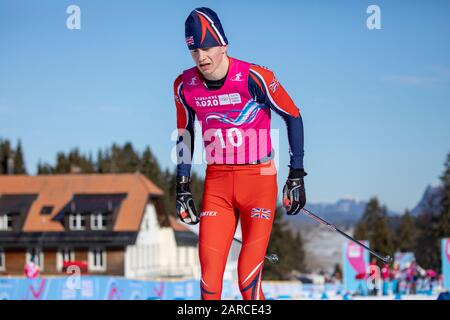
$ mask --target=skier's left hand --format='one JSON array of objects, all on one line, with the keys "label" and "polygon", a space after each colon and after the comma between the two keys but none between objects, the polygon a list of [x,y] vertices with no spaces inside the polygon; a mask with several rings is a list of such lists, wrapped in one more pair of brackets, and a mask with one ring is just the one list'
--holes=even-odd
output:
[{"label": "skier's left hand", "polygon": [[305,206],[306,202],[306,197],[304,181],[303,177],[308,174],[302,169],[296,169],[290,168],[289,175],[287,179],[286,183],[283,189],[283,205],[288,215],[295,215],[299,213],[301,209]]}]

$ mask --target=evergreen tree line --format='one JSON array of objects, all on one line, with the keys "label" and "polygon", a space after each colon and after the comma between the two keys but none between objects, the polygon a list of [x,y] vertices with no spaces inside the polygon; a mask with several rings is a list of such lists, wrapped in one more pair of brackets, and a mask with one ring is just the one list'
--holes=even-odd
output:
[{"label": "evergreen tree line", "polygon": [[407,209],[400,218],[387,215],[387,207],[381,206],[377,198],[370,199],[362,216],[355,229],[354,235],[357,240],[368,240],[371,248],[383,254],[388,254],[392,256],[396,251],[405,252],[413,252],[419,265],[426,269],[430,268],[441,272],[441,249],[440,247],[442,238],[450,237],[450,152],[444,165],[444,172],[440,178],[443,186],[443,193],[441,197],[440,209],[438,214],[431,212],[423,212],[417,216],[413,216]]},{"label": "evergreen tree line", "polygon": [[11,143],[8,139],[0,139],[0,174],[27,174],[26,170],[24,160],[22,148],[20,140],[19,140],[15,149],[13,147]]}]

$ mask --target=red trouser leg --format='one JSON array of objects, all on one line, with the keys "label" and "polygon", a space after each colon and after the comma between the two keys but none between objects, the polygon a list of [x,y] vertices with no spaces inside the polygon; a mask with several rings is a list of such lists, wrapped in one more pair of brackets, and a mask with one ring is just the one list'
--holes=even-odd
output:
[{"label": "red trouser leg", "polygon": [[223,276],[229,251],[237,225],[238,217],[233,208],[232,203],[232,193],[233,177],[231,173],[220,171],[215,171],[208,169],[206,175],[203,199],[202,214],[200,221],[199,248],[199,255],[200,259],[202,276],[201,283],[201,298],[204,300],[212,299],[217,300],[221,299]]},{"label": "red trouser leg", "polygon": [[230,246],[236,229],[239,215],[241,220],[243,243],[239,258],[238,265],[239,286],[244,299],[248,300],[252,299],[257,300],[264,299],[261,286],[261,275],[273,221],[277,194],[276,171],[268,170],[268,164],[258,165],[220,165],[208,166],[205,181],[205,190],[203,198],[202,215],[200,220],[199,253],[202,273],[201,286],[202,299],[221,299],[223,276]]},{"label": "red trouser leg", "polygon": [[260,170],[253,169],[244,171],[238,175],[236,183],[236,200],[240,214],[243,241],[238,263],[238,267],[239,287],[244,300],[265,300],[261,285],[261,278],[264,261],[270,236],[275,213],[277,189],[276,173],[270,174],[261,174]]}]

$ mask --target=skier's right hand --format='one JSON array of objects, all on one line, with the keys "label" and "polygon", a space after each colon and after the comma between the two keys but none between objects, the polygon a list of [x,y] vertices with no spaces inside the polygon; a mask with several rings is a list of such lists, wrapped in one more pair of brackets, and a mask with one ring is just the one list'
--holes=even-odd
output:
[{"label": "skier's right hand", "polygon": [[193,225],[197,224],[200,220],[199,214],[196,209],[195,206],[190,189],[190,177],[184,176],[177,176],[177,184],[176,189],[177,193],[176,198],[176,207],[178,216],[182,222],[188,224]]}]

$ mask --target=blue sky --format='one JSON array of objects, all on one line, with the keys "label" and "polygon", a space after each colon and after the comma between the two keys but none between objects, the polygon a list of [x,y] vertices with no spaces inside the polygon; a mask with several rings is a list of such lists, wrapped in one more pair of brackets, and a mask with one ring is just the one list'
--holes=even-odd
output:
[{"label": "blue sky", "polygon": [[[57,152],[79,147],[82,152],[94,152],[111,144],[131,141],[140,151],[149,144],[163,166],[173,168],[170,156],[173,145],[170,136],[176,124],[172,90],[173,79],[183,70],[193,65],[184,42],[184,19],[194,7],[207,6],[218,12],[230,44],[230,56],[270,67],[301,110],[305,127],[305,159],[307,196],[309,202],[333,202],[346,195],[365,200],[375,195],[392,210],[402,211],[415,205],[428,184],[437,184],[450,146],[450,18],[450,1],[163,1],[10,1],[0,0],[0,137],[23,142],[28,172],[35,173],[38,161],[54,163]],[[280,191],[287,175],[288,151],[284,122],[274,113],[271,127],[279,128],[281,136],[279,174]],[[377,4],[381,10],[381,31],[366,28],[367,6]],[[81,30],[68,30],[66,7],[76,3],[81,9]],[[205,165],[198,165],[193,169],[203,175]]]}]

